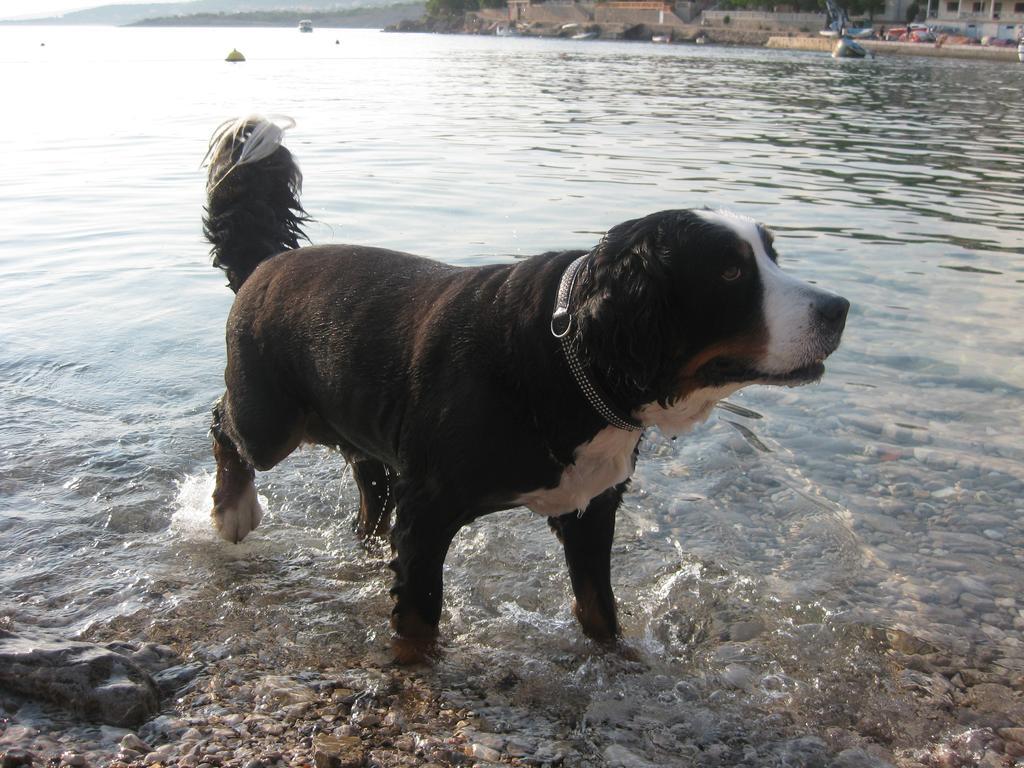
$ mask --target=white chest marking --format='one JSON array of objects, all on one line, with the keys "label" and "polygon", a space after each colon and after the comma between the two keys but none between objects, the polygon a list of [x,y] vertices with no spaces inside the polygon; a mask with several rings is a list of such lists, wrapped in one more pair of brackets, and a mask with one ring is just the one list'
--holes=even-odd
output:
[{"label": "white chest marking", "polygon": [[665,436],[675,436],[690,431],[693,427],[707,419],[718,402],[743,387],[742,383],[732,383],[717,387],[702,388],[694,391],[668,408],[663,408],[657,403],[650,403],[641,407],[636,415],[643,426],[656,426]]},{"label": "white chest marking", "polygon": [[556,516],[584,509],[592,499],[604,491],[624,481],[632,474],[634,467],[633,454],[641,433],[627,431],[609,426],[602,430],[589,442],[578,447],[574,454],[574,463],[564,469],[557,487],[531,491],[519,497],[515,502],[543,516]]}]

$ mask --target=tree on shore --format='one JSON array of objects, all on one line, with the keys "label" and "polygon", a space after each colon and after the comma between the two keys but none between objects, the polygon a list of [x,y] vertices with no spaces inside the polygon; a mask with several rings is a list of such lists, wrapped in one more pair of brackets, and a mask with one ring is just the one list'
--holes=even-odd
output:
[{"label": "tree on shore", "polygon": [[504,8],[507,0],[427,0],[426,5],[427,15],[433,17],[443,17],[457,15],[483,8]]},{"label": "tree on shore", "polygon": [[847,10],[851,17],[854,17],[867,15],[869,19],[873,19],[876,13],[882,13],[885,9],[885,0],[847,0]]}]

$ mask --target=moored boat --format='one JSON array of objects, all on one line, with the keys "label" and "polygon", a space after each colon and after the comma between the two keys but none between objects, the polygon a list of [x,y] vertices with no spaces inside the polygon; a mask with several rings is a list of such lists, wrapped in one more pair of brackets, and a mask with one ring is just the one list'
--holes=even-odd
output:
[{"label": "moored boat", "polygon": [[858,43],[844,35],[838,40],[833,49],[831,54],[833,58],[864,58],[867,54],[866,49]]},{"label": "moored boat", "polygon": [[298,26],[298,31],[305,33],[311,33],[313,30],[313,26],[312,21],[308,19],[304,19],[299,21]]}]

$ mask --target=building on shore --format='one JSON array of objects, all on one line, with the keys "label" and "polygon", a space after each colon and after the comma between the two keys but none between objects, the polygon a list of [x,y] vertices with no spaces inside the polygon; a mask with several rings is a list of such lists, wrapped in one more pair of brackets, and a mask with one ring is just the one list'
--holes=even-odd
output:
[{"label": "building on shore", "polygon": [[[710,10],[714,3],[709,0],[600,0],[507,0],[508,20],[515,24],[568,25],[577,24],[618,25],[643,24],[653,28],[678,28],[694,25],[719,28],[773,30],[794,33],[812,33],[825,27],[825,13],[752,11],[740,10]],[[926,23],[981,40],[986,37],[1014,40],[1024,31],[1024,0],[885,0],[885,10],[871,20],[877,26],[904,25],[910,5],[916,4],[926,16]]]},{"label": "building on shore", "polygon": [[1018,38],[1024,31],[1024,0],[929,0],[927,23],[959,30],[963,34],[981,39],[987,37],[1012,40]]},{"label": "building on shore", "polygon": [[642,23],[661,26],[680,26],[691,22],[694,16],[699,15],[700,8],[697,2],[666,2],[662,0],[606,0],[599,2],[568,0],[507,0],[510,21],[554,24],[625,23],[637,24]]}]

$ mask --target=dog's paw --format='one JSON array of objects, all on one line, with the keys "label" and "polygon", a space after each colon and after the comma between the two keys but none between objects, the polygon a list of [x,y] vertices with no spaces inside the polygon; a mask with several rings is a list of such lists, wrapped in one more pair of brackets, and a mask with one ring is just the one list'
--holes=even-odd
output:
[{"label": "dog's paw", "polygon": [[436,637],[427,637],[411,638],[397,635],[392,638],[391,645],[391,650],[394,662],[397,666],[413,666],[433,663],[440,657],[441,651]]},{"label": "dog's paw", "polygon": [[258,501],[254,485],[250,482],[243,492],[230,503],[216,504],[211,515],[213,524],[220,537],[227,541],[234,543],[239,543],[253,530],[260,524],[263,512]]},{"label": "dog's paw", "polygon": [[391,627],[396,633],[392,640],[391,647],[395,662],[399,665],[404,666],[428,663],[437,658],[439,654],[438,638],[439,634],[437,626],[426,622],[415,613],[411,611],[401,614],[393,612],[391,618]]},{"label": "dog's paw", "polygon": [[613,611],[610,616],[607,611],[602,611],[595,599],[591,595],[591,599],[582,601],[574,599],[571,610],[579,622],[585,635],[595,641],[607,645],[613,645],[619,637],[619,627]]}]

